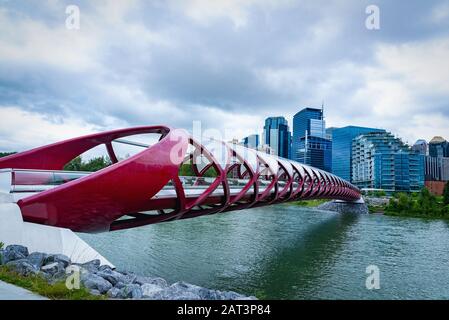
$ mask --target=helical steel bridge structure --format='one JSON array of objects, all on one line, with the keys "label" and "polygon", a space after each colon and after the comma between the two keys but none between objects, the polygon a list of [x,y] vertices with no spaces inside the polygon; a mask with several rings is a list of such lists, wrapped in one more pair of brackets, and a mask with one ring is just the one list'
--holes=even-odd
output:
[{"label": "helical steel bridge structure", "polygon": [[[183,219],[304,199],[337,199],[352,202],[362,198],[359,189],[343,179],[324,171],[290,160],[270,155],[238,145],[212,139],[197,141],[185,131],[164,126],[144,126],[116,130],[79,137],[55,143],[5,157],[0,159],[0,188],[8,192],[20,208],[24,221],[65,228],[80,232],[99,232],[126,229],[156,223]],[[73,159],[87,151],[101,145],[105,146],[112,165],[95,172],[63,171],[64,166]],[[129,145],[140,148],[139,152],[123,159],[117,156],[117,145]],[[151,135],[157,138],[154,143],[134,142],[133,137]]]}]

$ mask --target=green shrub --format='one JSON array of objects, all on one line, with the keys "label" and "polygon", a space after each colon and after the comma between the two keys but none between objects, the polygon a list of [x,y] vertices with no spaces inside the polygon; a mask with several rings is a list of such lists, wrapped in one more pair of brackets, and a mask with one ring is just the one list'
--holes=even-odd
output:
[{"label": "green shrub", "polygon": [[449,205],[449,181],[448,181],[445,186],[443,193],[443,201],[444,205]]},{"label": "green shrub", "polygon": [[43,277],[38,275],[30,276],[23,276],[11,270],[5,266],[0,266],[0,280],[26,289],[43,296],[53,299],[76,300],[100,300],[106,298],[103,296],[95,296],[89,293],[89,292],[86,288],[82,287],[76,290],[69,290],[66,286],[65,281],[60,281],[50,285]]},{"label": "green shrub", "polygon": [[386,192],[383,190],[379,190],[377,191],[373,194],[377,197],[384,197],[386,196]]},{"label": "green shrub", "polygon": [[403,193],[396,193],[394,197],[390,199],[389,203],[386,207],[385,212],[390,215],[410,216],[419,217],[427,217],[440,218],[442,217],[449,218],[449,206],[444,206],[440,200],[424,188],[418,193],[409,194]]},{"label": "green shrub", "polygon": [[102,156],[100,157],[93,158],[86,162],[82,161],[82,158],[79,156],[72,160],[64,166],[64,170],[71,171],[82,171],[93,172],[98,171],[112,164],[111,160],[107,157]]}]

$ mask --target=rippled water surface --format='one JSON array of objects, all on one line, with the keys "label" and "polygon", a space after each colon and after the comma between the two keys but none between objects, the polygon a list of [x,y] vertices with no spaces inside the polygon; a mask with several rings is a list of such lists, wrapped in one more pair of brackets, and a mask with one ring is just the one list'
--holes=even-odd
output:
[{"label": "rippled water surface", "polygon": [[[81,234],[83,238],[119,268],[151,276],[161,276],[170,282],[183,281],[219,290],[232,290],[261,298],[286,299],[408,299],[417,298],[426,299],[449,298],[449,226],[447,222],[371,215],[357,216],[326,212],[286,205],[267,207],[154,225],[123,231],[100,234]],[[380,268],[380,290],[366,290],[366,266],[375,264]]]}]

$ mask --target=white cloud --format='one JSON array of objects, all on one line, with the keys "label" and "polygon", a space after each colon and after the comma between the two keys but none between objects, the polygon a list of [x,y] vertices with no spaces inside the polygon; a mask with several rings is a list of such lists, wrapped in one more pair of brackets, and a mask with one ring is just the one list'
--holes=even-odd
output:
[{"label": "white cloud", "polygon": [[438,38],[427,41],[409,43],[398,45],[383,45],[379,46],[376,56],[379,63],[386,77],[394,78],[395,76],[400,82],[405,81],[408,86],[415,90],[432,94],[440,93],[445,94],[449,94],[449,38]]},{"label": "white cloud", "polygon": [[[51,27],[40,21],[25,17],[18,19],[11,19],[7,9],[0,9],[0,46],[0,61],[23,65],[33,66],[40,64],[56,67],[63,70],[78,72],[93,68],[96,64],[95,54],[98,47],[98,43],[95,38],[86,30],[66,30],[64,22],[59,26],[55,26]],[[60,17],[64,18],[64,12],[63,10]]]},{"label": "white cloud", "polygon": [[350,99],[350,105],[359,106],[366,111],[366,119],[370,119],[372,123],[397,133],[409,142],[413,142],[419,138],[431,139],[433,135],[444,135],[449,136],[449,113],[441,113],[441,106],[432,105],[432,97],[444,97],[449,112],[449,63],[447,57],[449,57],[449,37],[421,42],[417,42],[395,45],[379,45],[375,54],[376,64],[368,67],[361,67],[360,73],[364,78],[364,85],[356,91]]},{"label": "white cloud", "polygon": [[70,138],[75,137],[94,132],[98,130],[94,125],[86,123],[78,118],[65,118],[61,119],[57,122],[53,121],[39,114],[25,111],[16,106],[0,106],[0,144],[3,151],[21,151],[41,145],[47,144]]},{"label": "white cloud", "polygon": [[173,0],[169,2],[173,8],[182,12],[187,16],[200,24],[207,24],[219,18],[226,18],[230,19],[236,28],[243,27],[248,23],[248,15],[251,7],[255,6],[272,8],[291,4],[294,1],[288,0],[209,0],[193,0],[189,1],[181,0]]},{"label": "white cloud", "polygon": [[438,5],[434,7],[431,13],[430,17],[430,21],[438,24],[443,22],[447,22],[449,18],[449,3],[445,2]]}]

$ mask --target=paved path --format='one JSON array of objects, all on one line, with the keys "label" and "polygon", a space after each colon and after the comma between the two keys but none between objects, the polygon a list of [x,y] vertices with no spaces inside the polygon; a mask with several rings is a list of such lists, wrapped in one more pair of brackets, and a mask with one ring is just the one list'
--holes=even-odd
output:
[{"label": "paved path", "polygon": [[48,300],[47,298],[40,296],[20,287],[6,283],[2,281],[0,281],[0,300]]}]

